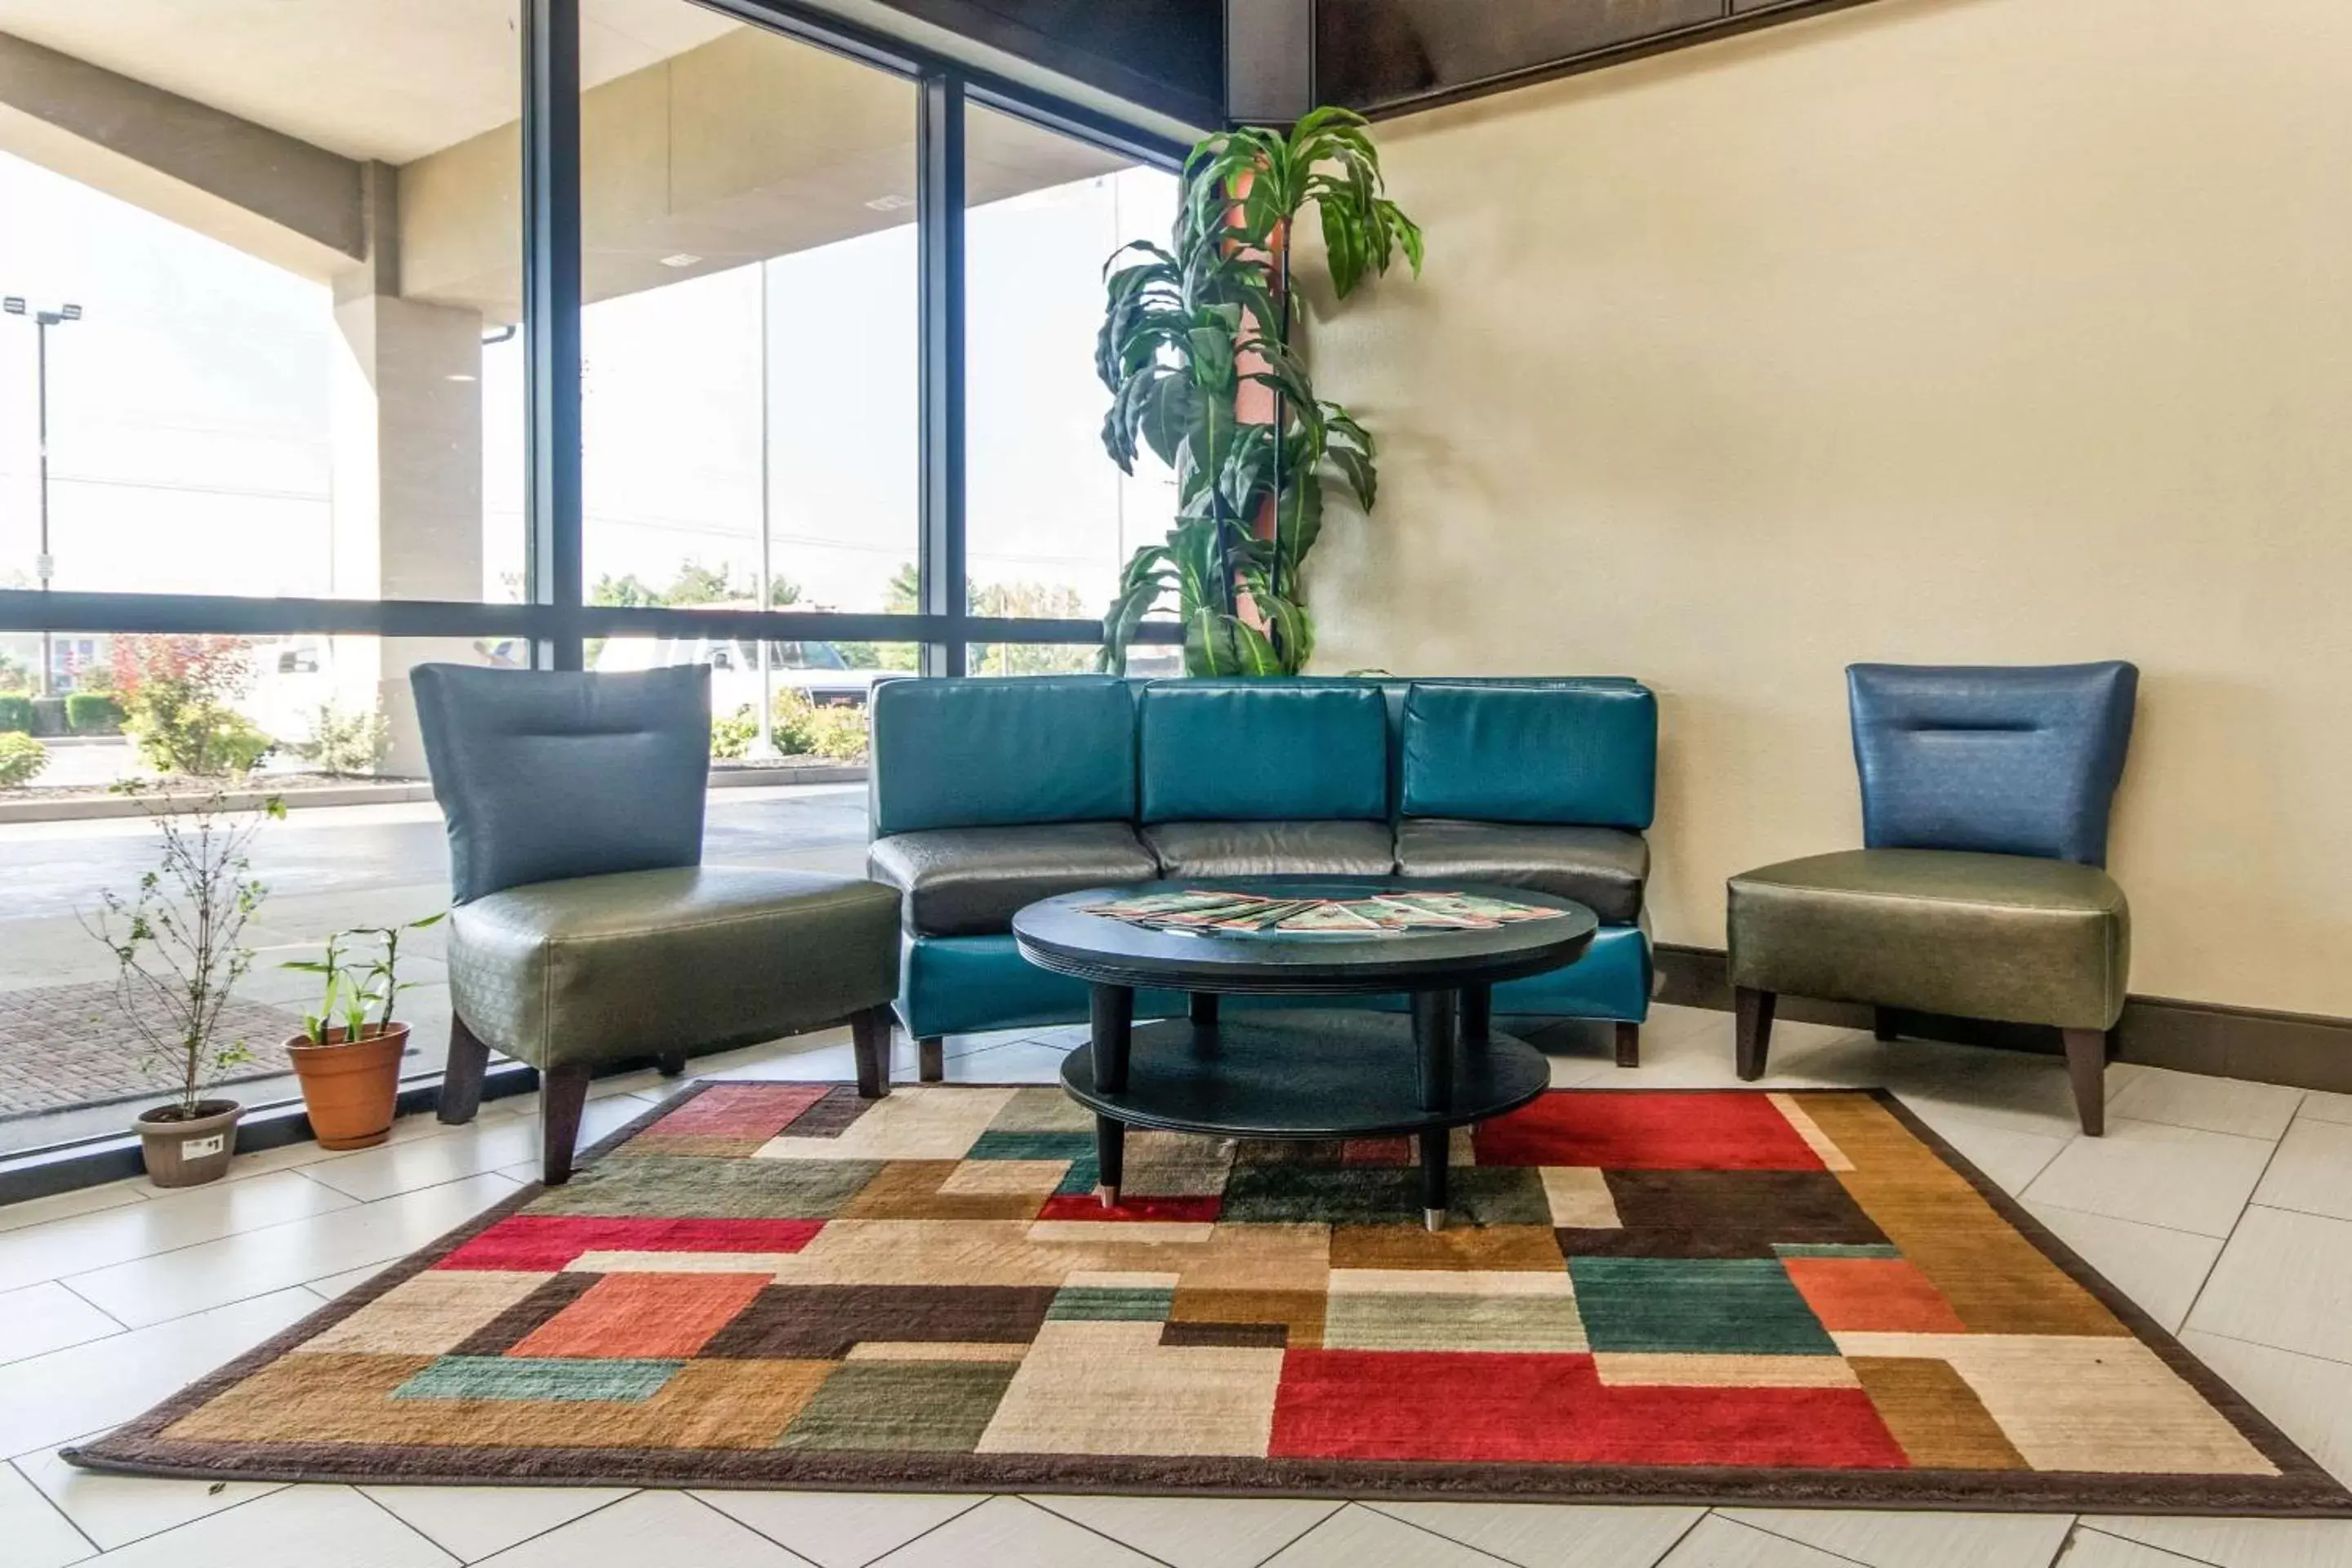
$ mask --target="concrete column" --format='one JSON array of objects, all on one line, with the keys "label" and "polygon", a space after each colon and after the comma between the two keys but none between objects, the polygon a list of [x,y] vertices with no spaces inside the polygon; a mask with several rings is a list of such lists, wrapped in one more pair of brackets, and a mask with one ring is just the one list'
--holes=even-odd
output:
[{"label": "concrete column", "polygon": [[[378,163],[363,170],[368,258],[333,279],[334,313],[342,349],[332,383],[331,582],[337,597],[478,601],[483,591],[481,314],[476,310],[401,298],[395,171]],[[425,769],[406,676],[415,664],[438,659],[471,660],[477,656],[463,640],[337,638],[337,702],[349,709],[380,708],[391,723],[385,772],[422,777]]]}]

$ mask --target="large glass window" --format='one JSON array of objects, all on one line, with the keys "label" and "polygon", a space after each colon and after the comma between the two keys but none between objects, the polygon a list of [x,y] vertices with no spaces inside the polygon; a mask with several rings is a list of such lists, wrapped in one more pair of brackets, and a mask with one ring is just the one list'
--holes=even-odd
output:
[{"label": "large glass window", "polygon": [[[1175,185],[1166,172],[985,104],[958,90],[960,67],[867,39],[837,51],[684,0],[578,0],[577,37],[527,55],[522,36],[572,9],[509,3],[419,7],[392,0],[257,6],[237,0],[8,7],[5,28],[37,48],[11,58],[0,92],[0,1002],[30,1030],[0,1031],[0,1154],[113,1137],[148,1096],[110,1007],[107,950],[81,928],[106,891],[134,887],[157,846],[118,788],[293,801],[256,841],[254,869],[270,889],[248,937],[259,961],[237,994],[259,1061],[235,1091],[250,1107],[293,1092],[277,1044],[309,981],[279,967],[339,929],[404,920],[438,907],[448,869],[407,677],[428,659],[501,668],[707,665],[712,670],[711,858],[853,873],[862,867],[867,704],[875,687],[924,668],[923,648],[961,646],[974,674],[1028,675],[1090,668],[1097,632],[1066,643],[1001,640],[969,616],[1092,622],[1122,563],[1173,508],[1168,475],[1121,476],[1100,452],[1103,393],[1091,369],[1104,258],[1123,241],[1165,237]],[[926,149],[962,117],[962,275],[928,269]],[[441,1066],[446,1002],[437,938],[418,943],[414,1076]],[[577,43],[580,142],[536,114]],[[960,497],[951,420],[925,425],[926,395],[961,373],[968,390]],[[961,338],[925,340],[928,313],[960,288]],[[578,291],[550,250],[525,250],[578,233]],[[964,84],[992,105],[1028,102],[1014,89]],[[957,613],[952,580],[923,581],[969,563]]]},{"label": "large glass window", "polygon": [[920,474],[915,182],[919,92],[915,82],[792,38],[716,18],[697,6],[587,0],[584,23],[619,26],[652,13],[671,24],[663,58],[584,88],[583,107],[585,308],[583,314],[585,578],[593,603],[867,611],[896,610],[895,585],[915,565]]},{"label": "large glass window", "polygon": [[12,33],[116,74],[111,85],[31,58],[28,110],[0,127],[0,294],[22,302],[0,320],[0,585],[86,592],[475,601],[520,598],[520,509],[485,504],[516,485],[520,384],[496,342],[516,322],[520,247],[514,158],[521,73],[510,27],[494,6],[456,25],[426,25],[397,0],[259,7],[217,0],[123,12],[112,7],[44,5],[10,14]]},{"label": "large glass window", "polygon": [[[967,114],[967,423],[968,604],[976,616],[1098,620],[1113,596],[1122,564],[1135,546],[1164,535],[1175,510],[1172,474],[1148,457],[1136,476],[1124,475],[1104,452],[1099,433],[1108,396],[1094,370],[1095,338],[1103,312],[1105,263],[1131,240],[1167,244],[1176,211],[1174,174],[976,104]],[[1091,666],[1091,648],[1038,647],[992,651],[1007,673]]]}]

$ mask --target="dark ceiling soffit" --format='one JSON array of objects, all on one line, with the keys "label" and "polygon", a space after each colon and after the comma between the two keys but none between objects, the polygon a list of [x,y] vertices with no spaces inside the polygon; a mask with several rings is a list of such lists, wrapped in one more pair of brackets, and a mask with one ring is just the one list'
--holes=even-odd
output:
[{"label": "dark ceiling soffit", "polygon": [[[1328,70],[1318,76],[1318,101],[1340,103],[1376,120],[1393,118],[1603,68],[1790,22],[1870,4],[1873,0],[1790,0],[1789,4],[1756,5],[1753,0],[1732,0],[1745,7],[1717,18],[1616,43],[1563,58],[1530,62],[1527,66],[1426,90],[1359,102],[1349,84]],[[1380,7],[1384,0],[1318,0],[1319,26],[1328,29],[1348,25],[1349,15]],[[1330,57],[1327,32],[1323,58]]]},{"label": "dark ceiling soffit", "polygon": [[[1222,0],[877,0],[884,6],[1023,59],[1188,125],[1211,128],[1222,122]],[[976,87],[1012,101],[1034,102],[1036,92],[960,63],[929,58],[927,51],[798,0],[698,0],[710,8],[776,27],[886,67],[908,71],[950,64]],[[1095,140],[1137,139],[1131,128],[1116,128],[1073,105],[1057,106],[1075,127],[1095,123]],[[1183,149],[1149,137],[1138,141],[1163,159]]]}]

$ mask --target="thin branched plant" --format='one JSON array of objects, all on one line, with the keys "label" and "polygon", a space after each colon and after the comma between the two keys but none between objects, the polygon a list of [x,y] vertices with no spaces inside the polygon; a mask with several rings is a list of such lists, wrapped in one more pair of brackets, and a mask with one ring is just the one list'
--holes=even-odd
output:
[{"label": "thin branched plant", "polygon": [[197,1117],[207,1087],[253,1058],[244,1040],[218,1041],[225,1009],[255,960],[243,934],[266,897],[267,887],[252,874],[248,850],[265,823],[284,817],[283,800],[271,796],[255,809],[235,809],[225,794],[216,790],[189,806],[156,802],[148,806],[162,844],[158,865],[142,875],[131,895],[102,891],[99,910],[81,917],[82,924],[115,955],[120,1015],[146,1047],[142,1070],[174,1080],[175,1100],[169,1113],[186,1120]]}]

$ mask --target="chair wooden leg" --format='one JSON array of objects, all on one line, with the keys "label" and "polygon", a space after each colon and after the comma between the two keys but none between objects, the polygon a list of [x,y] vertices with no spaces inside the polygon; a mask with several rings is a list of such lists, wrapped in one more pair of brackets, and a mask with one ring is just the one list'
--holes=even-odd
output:
[{"label": "chair wooden leg", "polygon": [[664,1078],[676,1078],[682,1075],[686,1068],[688,1058],[684,1051],[660,1053],[656,1059],[658,1071]]},{"label": "chair wooden leg", "polygon": [[1874,1034],[1876,1041],[1889,1043],[1898,1041],[1900,1037],[1894,1010],[1886,1007],[1874,1007],[1873,1011],[1874,1020]]},{"label": "chair wooden leg", "polygon": [[1736,1060],[1738,1075],[1742,1080],[1752,1081],[1761,1078],[1766,1070],[1777,994],[1768,991],[1742,987],[1735,989],[1736,1035]]},{"label": "chair wooden leg", "polygon": [[885,1004],[855,1013],[850,1019],[859,1095],[866,1099],[881,1098],[888,1093],[894,1014],[890,1005]]},{"label": "chair wooden leg", "polygon": [[2065,1029],[2063,1034],[2078,1116],[2084,1134],[2094,1137],[2104,1136],[2105,1094],[2104,1072],[2106,1061],[2106,1036],[2105,1031],[2094,1029]]},{"label": "chair wooden leg", "polygon": [[570,1063],[541,1071],[541,1120],[542,1147],[542,1181],[550,1186],[564,1184],[571,1177],[577,1139],[593,1069],[585,1063]]},{"label": "chair wooden leg", "polygon": [[1637,1068],[1640,1064],[1640,1025],[1632,1022],[1618,1021],[1614,1026],[1615,1064],[1622,1068]]},{"label": "chair wooden leg", "polygon": [[456,1126],[472,1121],[478,1109],[489,1052],[488,1045],[474,1035],[453,1011],[451,1017],[449,1043],[436,1112],[438,1121]]},{"label": "chair wooden leg", "polygon": [[919,1075],[920,1081],[927,1083],[940,1082],[944,1077],[943,1037],[921,1037],[919,1041]]}]

